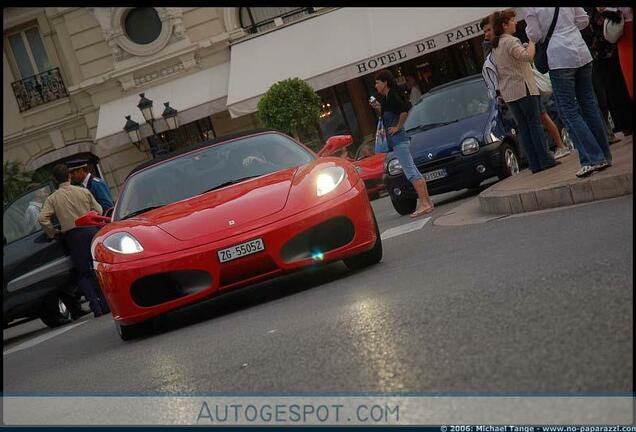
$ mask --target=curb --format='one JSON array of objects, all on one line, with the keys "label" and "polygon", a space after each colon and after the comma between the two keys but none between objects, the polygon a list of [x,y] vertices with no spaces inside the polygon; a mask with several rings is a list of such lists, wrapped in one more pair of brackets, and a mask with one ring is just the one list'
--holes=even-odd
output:
[{"label": "curb", "polygon": [[562,158],[562,165],[533,176],[527,169],[496,184],[479,194],[479,208],[485,213],[501,215],[508,215],[567,206],[585,203],[633,194],[633,157],[632,140],[631,136],[624,138],[611,148],[614,158],[614,165],[603,171],[582,179],[576,178],[573,173],[580,167],[578,158],[575,154]]},{"label": "curb", "polygon": [[590,178],[584,181],[532,191],[506,192],[486,191],[479,195],[480,208],[486,213],[501,214],[513,214],[540,210],[577,204],[617,197],[633,193],[633,173],[626,173],[607,177]]}]

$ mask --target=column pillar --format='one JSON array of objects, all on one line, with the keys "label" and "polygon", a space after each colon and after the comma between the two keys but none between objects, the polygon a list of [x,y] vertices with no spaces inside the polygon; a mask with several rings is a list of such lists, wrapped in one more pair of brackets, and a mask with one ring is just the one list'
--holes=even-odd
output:
[{"label": "column pillar", "polygon": [[369,135],[374,135],[376,128],[376,119],[368,102],[367,94],[361,78],[356,78],[346,82],[346,86],[350,96],[352,105],[357,119],[361,134],[363,138]]}]

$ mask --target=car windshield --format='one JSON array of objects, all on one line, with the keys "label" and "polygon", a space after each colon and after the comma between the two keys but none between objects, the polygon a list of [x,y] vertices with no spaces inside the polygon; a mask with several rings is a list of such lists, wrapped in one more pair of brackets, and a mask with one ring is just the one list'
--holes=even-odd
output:
[{"label": "car windshield", "polygon": [[188,153],[140,171],[131,176],[126,182],[115,210],[113,220],[121,220],[154,208],[160,207],[251,178],[261,176],[288,168],[303,165],[315,159],[313,154],[284,135],[276,133],[265,133],[218,144]]},{"label": "car windshield", "polygon": [[487,111],[490,103],[486,87],[483,80],[475,80],[446,88],[426,95],[412,108],[404,125],[406,131],[439,126],[481,114]]},{"label": "car windshield", "polygon": [[38,221],[39,214],[46,199],[52,192],[52,186],[49,184],[45,184],[21,196],[4,209],[3,220],[3,235],[6,242],[10,243],[42,229]]}]

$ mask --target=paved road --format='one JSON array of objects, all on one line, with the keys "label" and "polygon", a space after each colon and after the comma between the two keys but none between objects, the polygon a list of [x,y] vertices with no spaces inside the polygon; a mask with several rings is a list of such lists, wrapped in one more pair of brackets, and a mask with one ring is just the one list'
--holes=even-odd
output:
[{"label": "paved road", "polygon": [[[273,391],[504,391],[508,392],[633,391],[633,225],[632,196],[581,206],[463,226],[436,226],[433,220],[477,195],[464,192],[435,197],[438,205],[431,220],[412,231],[385,239],[383,263],[351,274],[341,262],[285,277],[171,314],[153,334],[130,342],[121,342],[109,317],[82,320],[52,332],[35,321],[4,331],[4,391],[146,392]],[[394,213],[387,197],[373,202],[382,233],[413,222]]]}]

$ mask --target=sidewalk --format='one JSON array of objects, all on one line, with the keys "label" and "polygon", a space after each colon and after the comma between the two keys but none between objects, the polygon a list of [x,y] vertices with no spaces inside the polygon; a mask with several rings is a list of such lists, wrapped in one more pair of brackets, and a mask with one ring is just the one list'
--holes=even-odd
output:
[{"label": "sidewalk", "polygon": [[526,168],[518,174],[496,184],[479,194],[479,205],[482,211],[493,214],[510,214],[527,212],[588,202],[616,197],[632,193],[633,173],[633,150],[632,136],[629,136],[610,146],[613,157],[613,166],[582,179],[577,178],[575,174],[580,167],[578,156],[575,152],[559,160],[563,162],[558,166],[534,175]]}]

